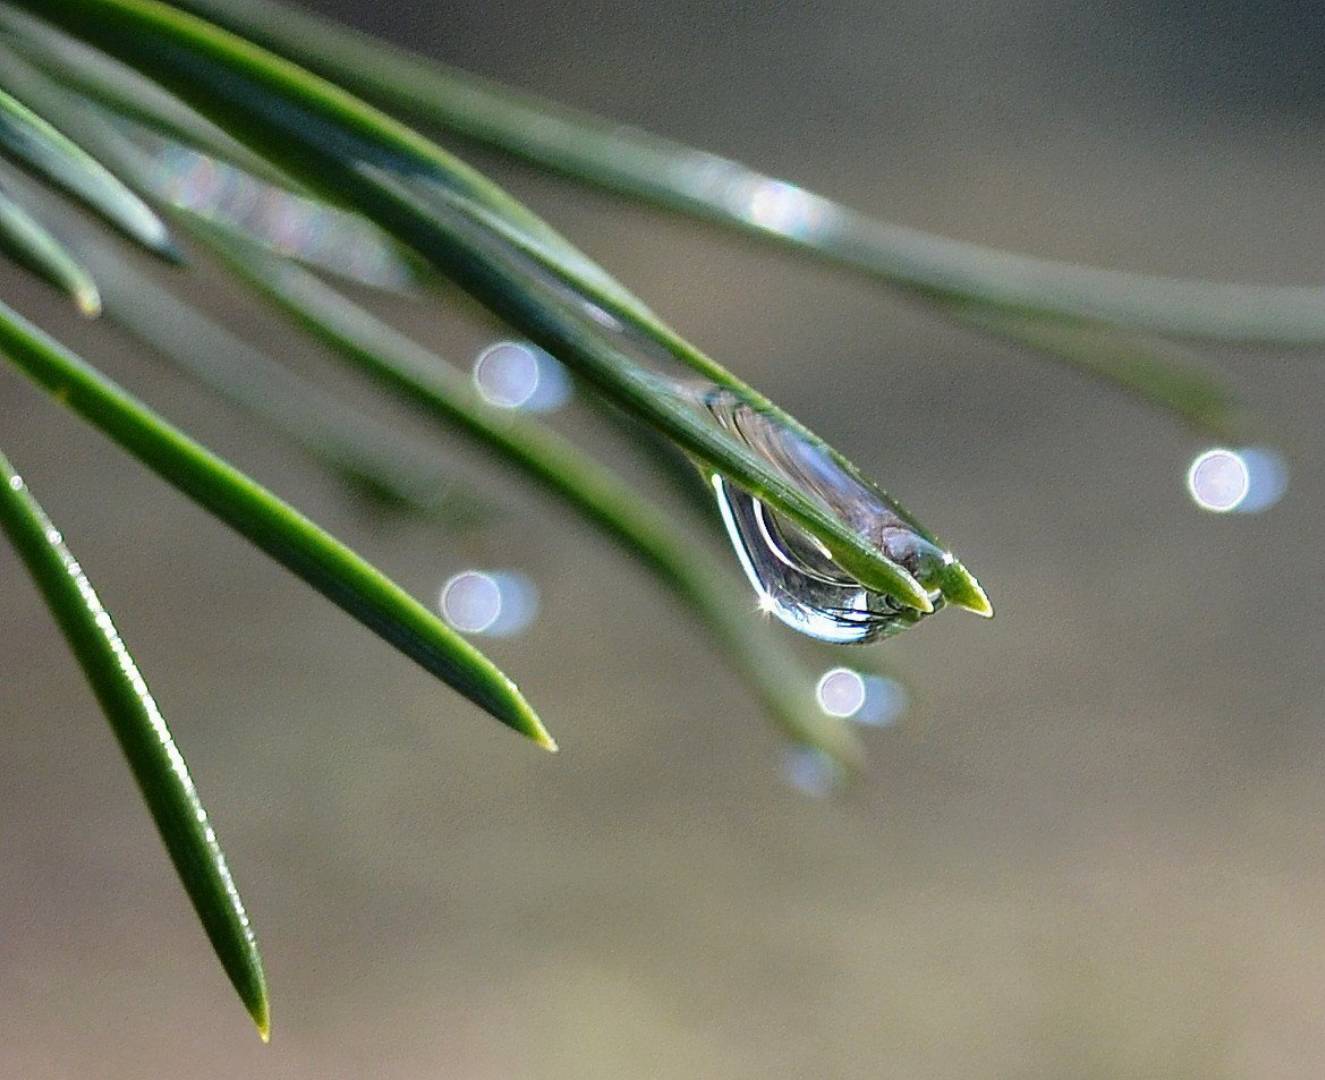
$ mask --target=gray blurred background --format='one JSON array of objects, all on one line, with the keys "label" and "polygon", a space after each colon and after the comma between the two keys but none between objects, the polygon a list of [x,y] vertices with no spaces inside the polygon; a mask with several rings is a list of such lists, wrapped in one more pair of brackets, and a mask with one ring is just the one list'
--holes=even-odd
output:
[{"label": "gray blurred background", "polygon": [[[6,1077],[555,1078],[1310,1078],[1325,1068],[1325,727],[1321,701],[1322,356],[1202,347],[1201,361],[1228,374],[1292,460],[1289,494],[1266,515],[1214,517],[1190,504],[1182,473],[1201,443],[1164,417],[1072,374],[950,327],[866,281],[470,152],[696,341],[833,441],[923,516],[981,577],[999,609],[994,623],[949,614],[867,654],[806,651],[811,663],[879,661],[911,687],[912,708],[895,728],[869,735],[870,771],[839,798],[811,800],[783,781],[778,740],[688,619],[619,553],[517,482],[444,441],[458,473],[509,508],[493,527],[463,536],[374,512],[296,451],[103,327],[76,326],[44,291],[1,269],[3,292],[154,405],[341,535],[424,600],[463,566],[515,567],[538,579],[544,606],[530,633],[489,648],[541,708],[564,752],[540,755],[408,663],[7,371],[0,370],[3,443],[69,536],[139,658],[190,760],[260,932],[274,1000],[274,1043],[262,1048],[209,952],[94,702],[10,552],[0,552],[5,656],[0,662],[0,1074]],[[950,4],[436,3],[324,0],[312,6],[474,70],[736,157],[882,216],[974,241],[1130,269],[1293,284],[1324,278],[1325,20],[1317,4]],[[333,374],[321,355],[204,272],[197,292],[295,367]],[[496,332],[477,317],[414,304],[396,315],[461,362]],[[578,411],[559,423],[630,469],[629,454]],[[371,409],[395,416],[354,382],[326,374]]]}]

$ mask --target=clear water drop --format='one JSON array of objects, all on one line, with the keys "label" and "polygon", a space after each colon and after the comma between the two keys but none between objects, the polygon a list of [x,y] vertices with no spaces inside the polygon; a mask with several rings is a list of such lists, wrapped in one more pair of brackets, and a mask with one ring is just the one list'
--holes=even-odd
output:
[{"label": "clear water drop", "polygon": [[887,676],[871,674],[865,675],[849,668],[840,667],[827,670],[820,678],[816,686],[816,697],[821,709],[828,715],[852,721],[860,725],[880,728],[892,726],[904,714],[909,702],[905,688],[896,680]]},{"label": "clear water drop", "polygon": [[439,597],[439,609],[444,619],[455,629],[463,633],[500,637],[512,636],[526,629],[536,616],[538,608],[538,590],[532,581],[524,575],[509,571],[494,571],[466,570],[450,577],[442,587]]},{"label": "clear water drop", "polygon": [[[739,560],[759,599],[759,607],[800,632],[831,643],[866,643],[910,627],[923,615],[867,588],[840,567],[820,541],[718,473],[710,476],[721,514]],[[943,572],[955,562],[950,554],[919,533],[881,492],[848,470],[824,450],[774,418],[760,412],[725,391],[715,390],[703,394],[703,402],[716,421],[798,488],[923,584],[937,610],[944,600],[938,585]]]},{"label": "clear water drop", "polygon": [[501,590],[497,581],[489,574],[471,570],[454,575],[446,581],[441,590],[439,604],[442,615],[453,628],[463,633],[482,633],[494,624],[500,615],[502,604]]},{"label": "clear water drop", "polygon": [[1245,461],[1236,451],[1215,447],[1202,453],[1192,461],[1187,474],[1187,486],[1193,501],[1202,509],[1217,513],[1225,513],[1235,510],[1247,495],[1250,487],[1250,477]]},{"label": "clear water drop", "polygon": [[[925,592],[934,611],[946,603],[989,617],[993,610],[977,581],[880,490],[865,481],[827,449],[785,422],[751,406],[739,395],[710,383],[696,385],[694,372],[667,342],[654,339],[586,294],[574,275],[593,283],[612,304],[647,315],[647,309],[585,257],[554,238],[498,213],[435,177],[401,174],[378,163],[362,162],[362,171],[440,216],[475,249],[497,263],[518,270],[524,283],[580,322],[595,337],[609,330],[625,364],[616,372],[651,394],[669,394],[760,457],[791,485],[892,562],[907,570]],[[913,625],[923,614],[865,586],[843,568],[817,538],[769,509],[709,467],[701,466],[713,489],[737,556],[756,592],[759,607],[800,632],[833,644],[870,642]],[[759,213],[772,220],[796,201],[783,191],[760,194]],[[573,274],[562,274],[545,265],[539,253],[572,266]]]},{"label": "clear water drop", "polygon": [[867,690],[864,678],[857,672],[847,668],[833,668],[823,674],[816,685],[816,696],[821,709],[828,715],[840,718],[847,718],[855,716],[866,702]]},{"label": "clear water drop", "polygon": [[1214,448],[1202,452],[1194,458],[1187,471],[1187,488],[1194,502],[1202,509],[1217,513],[1258,513],[1267,510],[1282,498],[1288,484],[1288,467],[1281,455],[1269,448],[1253,446],[1236,449]]},{"label": "clear water drop", "polygon": [[483,349],[476,358],[473,367],[473,377],[476,388],[485,401],[497,407],[536,412],[550,412],[565,404],[571,393],[570,379],[562,365],[546,352],[528,343],[513,341],[498,341]]}]

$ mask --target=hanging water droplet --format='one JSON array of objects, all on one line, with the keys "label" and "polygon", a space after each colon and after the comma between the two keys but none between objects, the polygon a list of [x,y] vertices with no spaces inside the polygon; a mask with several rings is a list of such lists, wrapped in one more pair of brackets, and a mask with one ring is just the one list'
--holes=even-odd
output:
[{"label": "hanging water droplet", "polygon": [[[909,627],[923,614],[864,586],[839,565],[826,547],[816,538],[716,472],[710,478],[725,525],[742,566],[759,598],[759,607],[802,633],[832,643],[866,643]],[[943,586],[959,572],[975,591],[979,589],[947,552],[919,532],[884,494],[847,469],[825,450],[776,419],[757,410],[724,390],[703,392],[702,401],[717,422],[793,484],[922,584],[936,610],[944,603]],[[987,604],[981,592],[963,604],[987,614]]]},{"label": "hanging water droplet", "polygon": [[[430,171],[401,171],[367,160],[358,166],[366,175],[426,209],[475,252],[518,275],[522,286],[583,325],[577,328],[601,339],[604,330],[612,332],[613,357],[577,357],[628,398],[670,395],[720,427],[727,438],[743,444],[807,498],[894,565],[892,578],[881,577],[877,559],[862,558],[856,546],[844,543],[836,556],[808,531],[772,511],[709,467],[700,466],[712,483],[735,550],[759,598],[760,607],[802,633],[830,642],[868,642],[909,626],[945,603],[991,617],[993,609],[978,582],[891,500],[818,442],[786,422],[750,406],[746,397],[710,383],[697,387],[692,382],[698,362],[687,362],[678,343],[640,327],[652,318],[646,307],[597,266],[538,222],[493,209],[490,200]],[[844,566],[852,564],[876,582],[886,579],[903,600],[865,586]],[[768,218],[777,217],[786,193],[769,193]]]}]

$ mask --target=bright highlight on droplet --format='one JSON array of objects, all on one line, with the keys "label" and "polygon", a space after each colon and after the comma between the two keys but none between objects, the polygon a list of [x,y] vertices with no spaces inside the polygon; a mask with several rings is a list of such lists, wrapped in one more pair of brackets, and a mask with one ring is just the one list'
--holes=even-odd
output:
[{"label": "bright highlight on droplet", "polygon": [[820,706],[827,715],[843,718],[853,717],[866,702],[866,682],[859,673],[847,668],[833,668],[823,674],[816,685],[816,696]]},{"label": "bright highlight on droplet", "polygon": [[1245,499],[1250,489],[1250,473],[1242,456],[1234,450],[1215,448],[1204,452],[1196,457],[1187,471],[1187,486],[1192,498],[1200,508],[1222,514],[1235,510]]},{"label": "bright highlight on droplet", "polygon": [[563,367],[549,354],[529,344],[512,341],[499,341],[487,347],[476,357],[473,368],[473,379],[480,396],[488,403],[497,407],[542,412],[559,408],[569,397],[571,388],[570,381]]},{"label": "bright highlight on droplet", "polygon": [[450,577],[440,590],[439,607],[442,617],[458,632],[502,637],[520,633],[531,624],[538,611],[538,592],[533,582],[524,575],[508,571],[490,572],[468,570]]},{"label": "bright highlight on droplet", "polygon": [[824,216],[822,200],[798,187],[781,181],[768,179],[741,189],[733,194],[748,220],[758,226],[780,234],[803,235],[815,229]]}]

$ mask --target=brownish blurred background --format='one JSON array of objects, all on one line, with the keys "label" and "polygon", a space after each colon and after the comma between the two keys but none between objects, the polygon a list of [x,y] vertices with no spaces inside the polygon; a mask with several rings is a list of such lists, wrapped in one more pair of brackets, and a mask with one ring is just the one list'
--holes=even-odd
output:
[{"label": "brownish blurred background", "polygon": [[[509,508],[495,525],[462,535],[374,511],[284,443],[103,327],[76,326],[45,291],[0,269],[4,293],[155,406],[349,541],[425,600],[463,566],[515,567],[538,580],[543,609],[528,634],[487,646],[538,705],[564,749],[553,759],[498,728],[8,372],[0,370],[2,442],[73,543],[141,662],[192,764],[259,930],[274,999],[274,1042],[262,1048],[210,954],[91,696],[10,552],[0,552],[5,652],[0,661],[0,1075],[17,1078],[834,1078],[1310,1078],[1325,1070],[1325,728],[1321,700],[1322,355],[1203,347],[1201,361],[1228,374],[1291,460],[1289,493],[1263,516],[1202,514],[1185,495],[1182,473],[1201,443],[1162,416],[1069,373],[947,326],[870,283],[471,152],[688,335],[825,435],[921,514],[984,580],[1000,612],[994,623],[948,614],[867,654],[806,650],[813,665],[878,660],[910,686],[913,706],[895,728],[869,734],[870,771],[838,798],[812,800],[784,783],[777,739],[691,622],[618,552],[458,444],[436,443],[470,484]],[[1325,23],[1316,5],[1092,4],[616,4],[320,2],[314,6],[471,69],[740,158],[882,216],[974,241],[1135,270],[1287,283],[1324,278]],[[275,353],[385,415],[395,414],[205,270],[195,292]],[[401,302],[392,311],[461,363],[496,332],[474,316]],[[652,483],[582,409],[556,422]]]}]

